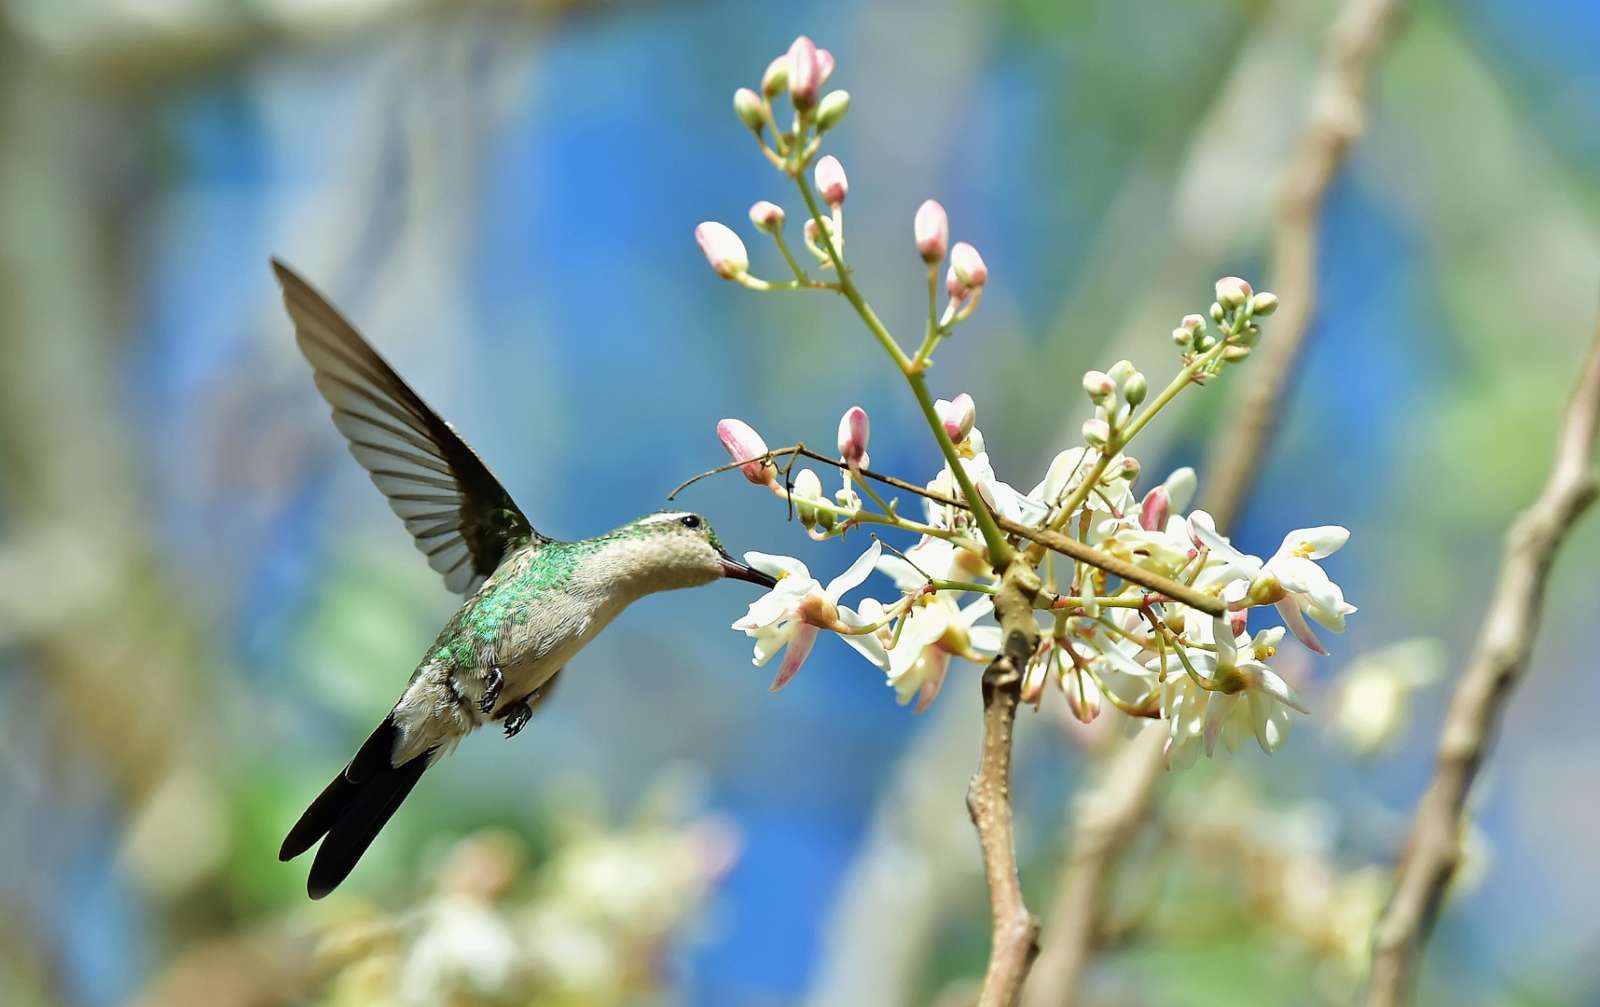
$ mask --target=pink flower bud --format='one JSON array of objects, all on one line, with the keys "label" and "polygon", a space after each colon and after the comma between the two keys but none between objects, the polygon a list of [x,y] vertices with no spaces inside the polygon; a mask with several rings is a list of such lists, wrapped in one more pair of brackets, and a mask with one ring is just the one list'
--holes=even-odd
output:
[{"label": "pink flower bud", "polygon": [[782,228],[785,218],[785,214],[781,207],[769,201],[762,200],[753,204],[748,212],[752,224],[759,230],[768,233],[775,233]]},{"label": "pink flower bud", "polygon": [[776,482],[777,469],[770,459],[764,457],[769,451],[767,444],[755,430],[743,421],[735,418],[724,418],[718,422],[716,429],[719,439],[733,460],[737,462],[746,462],[739,468],[748,481],[758,485],[770,485]]},{"label": "pink flower bud", "polygon": [[946,289],[952,301],[961,301],[968,295],[969,289],[961,282],[953,265],[947,270],[946,279]]},{"label": "pink flower bud", "polygon": [[1247,630],[1248,622],[1248,610],[1238,610],[1240,611],[1230,612],[1228,618],[1228,626],[1230,630],[1236,638]]},{"label": "pink flower bud", "polygon": [[975,402],[968,393],[960,393],[952,400],[938,400],[935,407],[937,415],[952,442],[959,443],[967,438],[973,427],[975,420]]},{"label": "pink flower bud", "polygon": [[1156,487],[1147,493],[1141,503],[1139,519],[1140,527],[1150,531],[1158,531],[1165,528],[1170,514],[1170,495],[1164,485]]},{"label": "pink flower bud", "polygon": [[793,42],[788,52],[788,82],[792,101],[797,109],[808,109],[814,105],[817,99],[822,76],[816,46],[809,37],[802,35]]},{"label": "pink flower bud", "polygon": [[1232,310],[1240,307],[1251,298],[1253,292],[1251,286],[1243,279],[1233,276],[1227,276],[1216,281],[1215,290],[1217,301],[1225,310]]},{"label": "pink flower bud", "polygon": [[869,436],[869,422],[867,413],[859,406],[853,406],[842,415],[838,430],[838,448],[843,459],[853,468],[858,468],[865,463]]},{"label": "pink flower bud", "polygon": [[987,280],[987,268],[977,249],[967,242],[958,242],[951,251],[952,268],[956,276],[965,287],[974,289],[983,287]]},{"label": "pink flower bud", "polygon": [[760,132],[765,122],[761,99],[753,89],[742,87],[736,90],[733,101],[734,110],[742,123],[750,130]]},{"label": "pink flower bud", "polygon": [[695,230],[695,238],[716,274],[726,279],[733,279],[748,271],[748,256],[741,239],[727,226],[715,221],[707,221],[699,224]]},{"label": "pink flower bud", "polygon": [[848,182],[842,165],[834,155],[826,155],[817,162],[814,174],[816,185],[825,202],[831,207],[837,209],[845,200],[848,190]]},{"label": "pink flower bud", "polygon": [[940,203],[931,198],[921,204],[914,217],[914,236],[917,249],[924,262],[930,265],[942,261],[948,250],[949,224],[946,212]]},{"label": "pink flower bud", "polygon": [[1038,661],[1028,667],[1023,680],[1020,699],[1023,703],[1037,706],[1042,697],[1043,688],[1048,674],[1048,667],[1044,661]]},{"label": "pink flower bud", "polygon": [[1180,327],[1186,330],[1192,335],[1197,334],[1205,329],[1206,323],[1204,317],[1198,314],[1188,314],[1183,317],[1181,321]]},{"label": "pink flower bud", "polygon": [[818,70],[818,76],[817,83],[819,87],[829,79],[835,67],[835,60],[830,51],[822,48],[816,48],[816,59]]}]

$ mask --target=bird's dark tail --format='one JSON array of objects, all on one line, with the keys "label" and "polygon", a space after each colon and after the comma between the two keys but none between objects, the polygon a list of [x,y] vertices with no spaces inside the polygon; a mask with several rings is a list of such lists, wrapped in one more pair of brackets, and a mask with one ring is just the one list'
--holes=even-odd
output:
[{"label": "bird's dark tail", "polygon": [[337,775],[310,805],[286,837],[280,849],[280,861],[292,860],[322,840],[310,870],[307,887],[310,898],[319,899],[337,887],[347,876],[432,761],[433,749],[419,755],[399,766],[392,765],[391,757],[400,732],[391,715],[377,727],[342,772]]}]

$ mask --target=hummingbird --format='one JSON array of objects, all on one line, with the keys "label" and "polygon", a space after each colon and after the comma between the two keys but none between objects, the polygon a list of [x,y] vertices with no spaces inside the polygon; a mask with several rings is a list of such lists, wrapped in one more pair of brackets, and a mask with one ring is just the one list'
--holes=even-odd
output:
[{"label": "hummingbird", "polygon": [[333,422],[448,589],[466,598],[424,654],[392,709],[345,766],[311,803],[282,842],[280,861],[292,860],[320,842],[308,875],[308,895],[320,899],[342,882],[424,773],[473,730],[498,721],[509,739],[522,730],[567,663],[629,604],[652,593],[733,578],[771,588],[775,579],[731,557],[703,516],[685,512],[652,513],[593,538],[562,542],[539,533],[473,449],[411,389],[327,299],[281,261],[271,260],[300,349],[311,365],[316,386],[331,408]]}]

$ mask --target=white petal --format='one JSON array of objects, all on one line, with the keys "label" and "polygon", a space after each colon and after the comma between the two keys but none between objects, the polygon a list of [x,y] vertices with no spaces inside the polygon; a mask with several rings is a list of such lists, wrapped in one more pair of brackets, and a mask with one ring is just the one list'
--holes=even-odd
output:
[{"label": "white petal", "polygon": [[909,561],[898,556],[889,555],[881,557],[877,564],[878,569],[891,578],[899,589],[907,592],[916,590],[927,584],[928,578]]},{"label": "white petal", "polygon": [[1250,571],[1259,570],[1261,566],[1260,560],[1242,553],[1233,547],[1226,538],[1216,531],[1214,521],[1207,511],[1199,510],[1189,515],[1188,523],[1191,533],[1208,547],[1213,555],[1226,562]]},{"label": "white petal", "polygon": [[991,655],[998,653],[1002,644],[1003,636],[1001,629],[996,626],[977,626],[970,629],[969,638],[974,649],[979,652]]},{"label": "white petal", "polygon": [[856,559],[846,571],[836,577],[827,585],[826,592],[830,599],[836,601],[846,592],[856,587],[866,579],[877,564],[881,554],[881,544],[875,539],[871,546]]},{"label": "white petal", "polygon": [[804,563],[795,558],[779,555],[761,553],[752,551],[744,554],[745,561],[751,566],[760,571],[775,577],[785,576],[810,577],[809,571]]},{"label": "white petal", "polygon": [[1350,532],[1342,526],[1320,526],[1312,528],[1293,531],[1285,537],[1279,552],[1286,552],[1296,555],[1303,555],[1310,559],[1321,559],[1339,550],[1349,540]]},{"label": "white petal", "polygon": [[1185,466],[1173,471],[1167,478],[1163,484],[1167,491],[1172,512],[1182,513],[1193,498],[1197,483],[1196,473],[1193,468]]}]

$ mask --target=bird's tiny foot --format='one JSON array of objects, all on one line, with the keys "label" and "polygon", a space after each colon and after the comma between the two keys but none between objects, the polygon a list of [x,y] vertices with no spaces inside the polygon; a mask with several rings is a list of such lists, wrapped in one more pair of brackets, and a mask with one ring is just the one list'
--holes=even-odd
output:
[{"label": "bird's tiny foot", "polygon": [[486,714],[492,713],[499,699],[504,683],[504,675],[498,665],[491,665],[488,671],[485,685],[479,705],[482,712]]},{"label": "bird's tiny foot", "polygon": [[516,736],[530,720],[532,715],[532,708],[527,698],[509,705],[504,713],[505,727],[504,726],[505,735],[508,739]]}]

